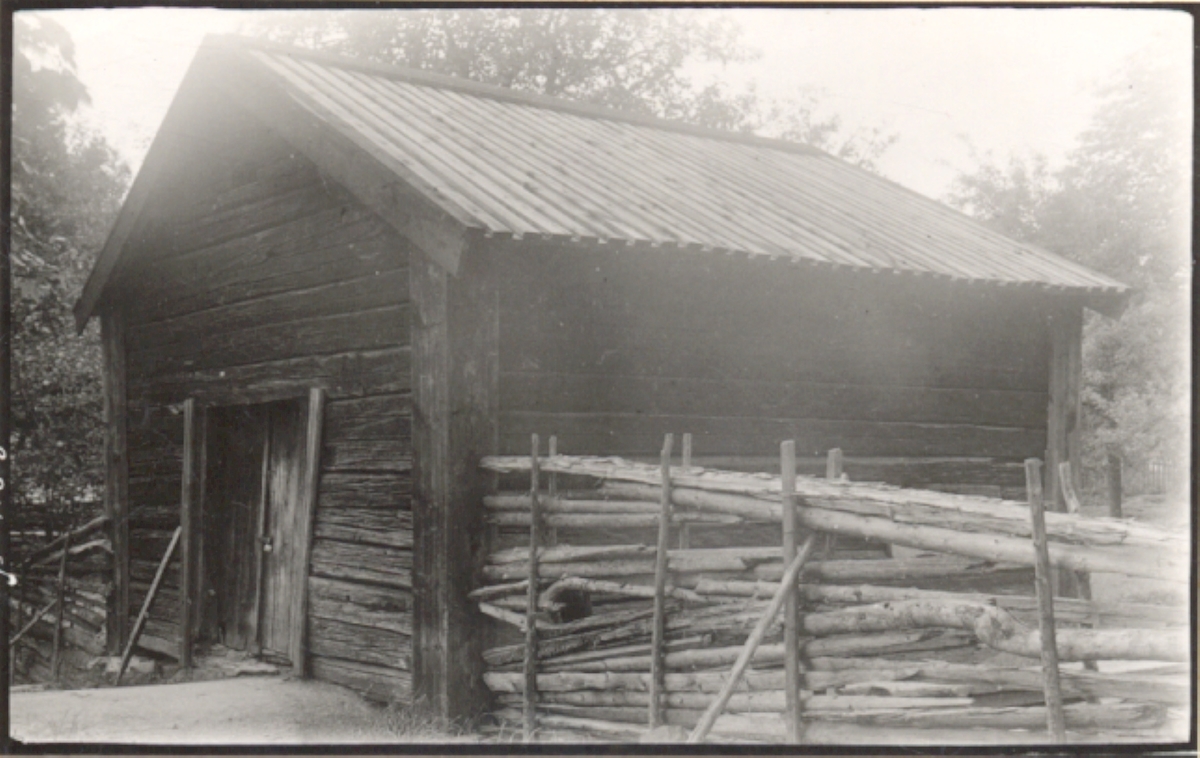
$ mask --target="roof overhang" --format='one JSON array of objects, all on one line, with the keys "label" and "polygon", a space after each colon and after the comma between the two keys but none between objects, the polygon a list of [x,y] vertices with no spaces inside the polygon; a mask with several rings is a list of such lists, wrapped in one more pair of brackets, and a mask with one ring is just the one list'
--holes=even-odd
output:
[{"label": "roof overhang", "polygon": [[[338,94],[282,72],[266,52],[286,52],[277,46],[233,37],[209,36],[201,46],[169,110],[74,309],[77,325],[81,330],[91,316],[105,307],[123,253],[145,233],[147,213],[163,180],[181,170],[176,162],[207,109],[231,107],[247,112],[313,162],[322,174],[341,186],[415,246],[432,263],[455,275],[470,238],[480,234],[498,240],[541,240],[569,246],[590,235],[591,229],[529,230],[498,226],[456,204],[444,190],[419,177],[405,160],[414,160],[394,145],[369,138],[353,109],[339,108],[332,101]],[[866,274],[882,270],[908,278],[1038,292],[1057,299],[1069,300],[1108,316],[1119,317],[1132,292],[1125,285],[1026,245],[1024,265],[1008,259],[975,275],[968,257],[944,270],[928,271],[908,260],[889,267],[886,260],[852,255],[796,256],[796,263]],[[286,49],[287,54],[411,80],[432,87],[446,88],[533,106],[547,106],[541,99],[430,74],[359,64],[303,51]],[[917,195],[878,177],[870,177],[871,187],[918,203]],[[696,129],[639,118],[617,116],[617,120],[689,134]],[[552,101],[554,107],[580,116],[611,117],[593,107]],[[754,138],[750,144],[764,148],[817,152],[808,148]],[[740,248],[722,251],[752,259],[776,259],[777,254],[750,253]],[[952,212],[920,196],[920,207],[944,216]],[[682,249],[694,247],[693,235],[681,235],[673,243]],[[670,247],[670,241],[648,241],[651,248]],[[721,138],[740,142],[750,138],[726,134]],[[621,241],[635,247],[643,242],[632,237]],[[987,231],[972,221],[976,236]],[[923,248],[918,258],[933,258]],[[959,225],[967,219],[952,213]]]}]

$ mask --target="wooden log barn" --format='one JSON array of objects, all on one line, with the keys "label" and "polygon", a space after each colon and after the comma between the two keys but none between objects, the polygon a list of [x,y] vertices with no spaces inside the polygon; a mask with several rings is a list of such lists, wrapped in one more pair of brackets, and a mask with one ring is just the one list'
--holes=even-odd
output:
[{"label": "wooden log barn", "polygon": [[79,326],[100,318],[105,372],[107,509],[114,522],[115,590],[109,621],[109,649],[121,648],[174,529],[183,535],[139,645],[189,664],[194,651],[216,641],[288,663],[300,674],[351,686],[377,699],[407,702],[420,695],[450,717],[474,712],[481,704],[480,618],[467,599],[486,549],[481,500],[492,480],[477,465],[485,455],[528,453],[530,433],[555,434],[560,452],[654,458],[666,430],[693,434],[697,463],[771,461],[783,439],[796,439],[802,473],[823,470],[826,450],[841,448],[850,477],[932,488],[990,491],[1023,486],[1022,459],[1076,460],[1083,308],[1111,314],[1121,309],[1127,287],[1041,249],[1015,242],[940,204],[807,146],[673,123],[444,77],[227,37],[209,37],[187,73],[75,308]]}]

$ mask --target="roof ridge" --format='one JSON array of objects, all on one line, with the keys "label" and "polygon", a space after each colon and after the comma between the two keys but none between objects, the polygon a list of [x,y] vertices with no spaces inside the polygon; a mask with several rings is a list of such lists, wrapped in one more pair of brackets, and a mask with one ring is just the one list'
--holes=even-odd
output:
[{"label": "roof ridge", "polygon": [[833,158],[822,150],[808,144],[692,124],[686,122],[631,112],[585,102],[518,90],[426,70],[381,63],[234,34],[210,34],[204,37],[200,48],[250,50],[287,55],[350,70],[377,75],[414,84],[453,90],[475,96],[598,119],[621,122],[701,137],[770,148],[818,157]]}]

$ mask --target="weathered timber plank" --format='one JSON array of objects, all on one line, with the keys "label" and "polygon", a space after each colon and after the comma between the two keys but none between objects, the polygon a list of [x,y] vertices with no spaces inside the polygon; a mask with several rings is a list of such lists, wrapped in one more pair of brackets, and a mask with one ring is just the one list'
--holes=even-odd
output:
[{"label": "weathered timber plank", "polygon": [[292,191],[320,183],[321,179],[316,166],[302,157],[287,153],[281,140],[276,147],[281,155],[273,161],[265,162],[259,157],[259,165],[253,171],[253,179],[233,185],[214,193],[204,212],[223,211],[244,206],[249,203],[283,195]]},{"label": "weathered timber plank", "polygon": [[315,539],[311,556],[311,573],[317,576],[346,581],[361,581],[386,586],[408,589],[412,587],[412,551],[372,545],[342,543],[326,539]]},{"label": "weathered timber plank", "polygon": [[128,453],[130,476],[139,478],[154,477],[168,478],[177,476],[182,467],[182,447],[178,445],[162,446],[153,445],[154,440],[138,435],[138,445],[130,445]]},{"label": "weathered timber plank", "polygon": [[376,508],[396,510],[408,510],[412,489],[412,476],[406,473],[354,473],[332,472],[321,476],[319,488],[319,510],[350,508]]},{"label": "weathered timber plank", "polygon": [[979,389],[945,389],[888,385],[830,384],[775,381],[726,381],[702,378],[561,374],[521,372],[501,374],[501,408],[506,411],[535,411],[547,413],[585,413],[616,412],[687,416],[719,415],[782,418],[815,418],[831,420],[913,421],[929,423],[969,423],[1034,428],[1044,424],[1047,400],[1045,392],[1002,391]]},{"label": "weathered timber plank", "polygon": [[213,245],[223,241],[249,235],[261,230],[276,227],[289,221],[306,217],[335,206],[347,205],[350,198],[341,192],[330,192],[326,185],[314,183],[280,194],[269,195],[246,203],[217,210],[194,219],[178,219],[166,233],[164,250],[180,253]]},{"label": "weathered timber plank", "polygon": [[[503,370],[523,370],[531,364],[547,371],[578,372],[569,362],[574,359],[600,373],[749,378],[760,368],[766,377],[783,373],[795,380],[827,376],[842,382],[856,375],[879,376],[885,382],[923,386],[964,386],[974,378],[988,388],[1007,376],[1021,388],[1044,391],[1045,343],[1036,308],[1021,309],[997,299],[951,297],[948,288],[922,290],[917,297],[904,297],[904,283],[872,286],[846,278],[823,285],[809,272],[689,262],[687,267],[599,255],[566,260],[567,256],[515,254],[506,264],[503,295],[506,317],[501,337]],[[729,299],[730,289],[756,293],[754,298]]]},{"label": "weathered timber plank", "polygon": [[337,208],[322,213],[155,264],[155,280],[146,286],[145,298],[139,301],[134,314],[142,322],[159,320],[211,307],[362,276],[405,266],[407,245],[376,219],[361,211],[344,214]]},{"label": "weathered timber plank", "polygon": [[[163,619],[179,619],[179,593],[177,587],[167,588],[161,585],[156,594],[153,606],[153,613]],[[132,608],[140,608],[146,597],[149,586],[137,581],[131,586],[130,600]]]},{"label": "weathered timber plank", "polygon": [[[244,76],[221,78],[221,86],[234,100],[259,117],[299,151],[321,166],[323,174],[342,187],[412,241],[427,256],[452,274],[459,274],[459,259],[466,247],[465,218],[458,214],[451,214],[411,185],[414,178],[407,169],[379,151],[378,145],[363,139],[353,139],[321,118],[312,119],[312,113],[321,107],[298,91],[283,93],[264,69],[256,66],[241,66]],[[230,53],[211,50],[206,56],[218,57]],[[385,120],[384,129],[397,127]]]},{"label": "weathered timber plank", "polygon": [[[329,622],[391,632],[410,638],[412,632],[411,619],[411,612],[407,610],[400,611],[368,609],[351,602],[342,602],[310,594],[309,614],[310,618],[319,618]],[[370,659],[356,657],[355,659],[366,660]]]},{"label": "weathered timber plank", "polygon": [[[171,539],[173,528],[152,530],[144,529],[131,529],[129,547],[131,557],[139,559],[155,560],[160,559]],[[175,526],[179,524],[180,513],[178,501],[175,506]]]},{"label": "weathered timber plank", "polygon": [[323,505],[317,509],[315,532],[315,537],[351,543],[368,544],[407,549],[413,548],[411,511],[397,509],[333,508]]},{"label": "weathered timber plank", "polygon": [[399,305],[304,319],[228,332],[197,332],[193,341],[130,354],[131,371],[154,376],[178,372],[261,364],[268,361],[282,361],[306,356],[381,349],[408,345],[408,307]]},{"label": "weathered timber plank", "polygon": [[411,645],[409,636],[385,629],[315,616],[310,616],[309,623],[311,627],[310,644],[313,655],[331,657],[385,666],[405,670],[411,669]]},{"label": "weathered timber plank", "polygon": [[413,600],[411,591],[388,587],[380,587],[354,582],[345,581],[316,576],[311,576],[309,580],[310,603],[319,599],[324,603],[333,605],[348,604],[353,605],[363,610],[393,613],[411,612]]},{"label": "weathered timber plank", "polygon": [[784,376],[798,382],[975,388],[1037,392],[1044,391],[1044,364],[1037,355],[1014,357],[1013,362],[979,361],[943,346],[918,352],[898,345],[867,346],[851,334],[842,336],[843,342],[820,345],[799,337],[773,343],[760,343],[740,333],[716,334],[709,332],[658,332],[635,327],[608,330],[593,324],[571,328],[554,325],[536,333],[531,326],[517,333],[517,326],[506,321],[501,337],[501,371],[511,372],[535,370],[569,374],[602,374],[663,377],[682,376],[703,377],[720,381],[772,381]]},{"label": "weathered timber plank", "polygon": [[156,531],[170,528],[178,523],[179,515],[177,503],[172,503],[166,498],[160,499],[156,502],[148,501],[144,498],[131,495],[131,510],[128,524],[131,529],[148,530]]},{"label": "weathered timber plank", "polygon": [[981,426],[895,423],[879,424],[862,421],[830,421],[810,419],[735,418],[680,416],[650,416],[635,414],[555,414],[502,412],[500,446],[508,455],[523,452],[523,441],[534,431],[557,434],[562,448],[579,454],[628,455],[652,456],[655,438],[666,430],[687,431],[694,436],[697,448],[719,455],[761,455],[783,439],[796,439],[797,449],[813,456],[834,447],[841,447],[847,454],[869,456],[903,455],[916,456],[974,455],[982,457],[1013,458],[1034,454],[1045,445],[1044,429],[1017,429]]},{"label": "weathered timber plank", "polygon": [[367,699],[378,702],[407,704],[412,702],[411,676],[407,671],[314,655],[311,662],[312,674],[316,679],[333,683],[353,689],[363,694]]},{"label": "weathered timber plank", "polygon": [[320,284],[314,287],[300,287],[287,291],[136,326],[131,331],[130,339],[137,352],[151,351],[165,353],[175,346],[174,355],[194,349],[196,334],[252,330],[274,324],[297,321],[401,304],[407,300],[407,269],[400,268],[371,274],[353,279]]},{"label": "weathered timber plank", "polygon": [[106,312],[101,318],[101,341],[103,369],[104,469],[104,512],[109,518],[111,539],[115,557],[111,571],[115,590],[109,609],[110,620],[107,632],[107,652],[114,655],[124,644],[129,632],[126,616],[118,610],[129,606],[129,531],[128,518],[130,507],[130,438],[128,422],[128,379],[125,316]]},{"label": "weathered timber plank", "polygon": [[347,440],[326,444],[323,449],[321,461],[322,470],[327,472],[342,471],[380,471],[409,472],[412,468],[412,448],[411,441],[407,439],[394,439],[390,440]]},{"label": "weathered timber plank", "polygon": [[[143,559],[131,559],[130,564],[130,571],[131,581],[135,584],[143,584],[148,585],[152,580],[162,553],[160,552],[155,560]],[[177,590],[179,586],[179,566],[177,560],[173,560],[169,565],[165,573],[160,591],[171,589]]]},{"label": "weathered timber plank", "polygon": [[143,397],[162,402],[177,401],[189,392],[200,401],[218,404],[231,404],[245,402],[264,402],[303,394],[312,386],[322,387],[333,397],[346,397],[408,390],[410,385],[410,350],[407,346],[381,350],[355,351],[199,371],[185,371],[153,378],[137,376],[135,388]]},{"label": "weathered timber plank", "polygon": [[396,393],[392,394],[339,400],[330,402],[326,410],[325,440],[330,443],[348,440],[367,440],[412,439],[412,402],[411,393]]},{"label": "weathered timber plank", "polygon": [[[1005,488],[1019,486],[1024,497],[1024,478],[1021,461],[979,457],[843,457],[843,471],[851,481],[872,481],[885,482],[899,486],[921,488],[934,484],[990,485]],[[692,463],[700,467],[736,471],[778,473],[779,461],[771,456],[727,456],[695,455]],[[822,476],[826,473],[827,456],[797,458],[797,471],[799,475]]]},{"label": "weathered timber plank", "polygon": [[422,578],[414,592],[414,685],[440,716],[451,718],[466,717],[484,708],[488,694],[482,682],[482,617],[466,596],[484,559],[483,497],[489,479],[477,468],[478,459],[496,446],[497,424],[500,309],[498,304],[497,275],[487,251],[471,248],[462,257],[458,276],[449,276],[437,263],[414,256],[410,268],[410,295],[414,308],[413,330],[414,514],[414,573]]},{"label": "weathered timber plank", "polygon": [[[657,256],[620,257],[600,246],[586,252],[576,245],[571,255],[563,255],[560,245],[523,239],[519,245],[498,241],[493,246],[507,253],[502,297],[515,318],[542,318],[556,326],[562,313],[576,313],[584,304],[606,323],[624,326],[631,317],[655,324],[683,324],[704,333],[725,330],[750,337],[763,334],[780,324],[786,330],[800,322],[814,335],[827,331],[825,326],[851,326],[882,341],[905,342],[915,335],[927,335],[937,343],[969,342],[972,337],[1001,335],[1008,345],[1037,343],[1045,338],[1034,326],[1048,305],[1057,300],[1043,293],[987,291],[939,282],[865,276],[860,273],[803,270],[787,265],[748,266],[734,259]],[[756,293],[754,298],[729,298],[730,291]]]}]

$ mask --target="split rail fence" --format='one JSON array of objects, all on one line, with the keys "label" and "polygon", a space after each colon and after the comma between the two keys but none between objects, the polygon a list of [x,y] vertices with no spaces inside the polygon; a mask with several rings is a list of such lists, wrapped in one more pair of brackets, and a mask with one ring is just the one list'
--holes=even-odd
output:
[{"label": "split rail fence", "polygon": [[81,651],[86,659],[105,654],[107,599],[111,591],[111,543],[105,531],[109,520],[101,515],[48,541],[22,539],[25,535],[15,535],[13,542],[16,585],[8,590],[10,617],[10,683],[41,682],[57,679],[62,672],[63,662],[75,651]]},{"label": "split rail fence", "polygon": [[[494,547],[472,600],[499,624],[485,656],[484,681],[495,697],[495,729],[532,740],[670,740],[828,744],[936,744],[1157,743],[1188,739],[1190,633],[1187,607],[1091,601],[1087,574],[1112,572],[1177,584],[1189,581],[1188,538],[1129,521],[1043,512],[1039,462],[1027,461],[1028,503],[845,481],[833,451],[826,478],[795,476],[794,453],[783,443],[780,476],[701,469],[690,465],[690,438],[685,434],[682,465],[672,464],[669,434],[658,466],[618,459],[558,455],[552,437],[548,457],[540,457],[536,435],[531,457],[487,457],[480,464],[508,488],[485,498]],[[924,553],[864,560],[866,549],[900,545]],[[1051,597],[1053,573],[1070,578],[1082,597]],[[830,547],[858,540],[849,561]]]}]

